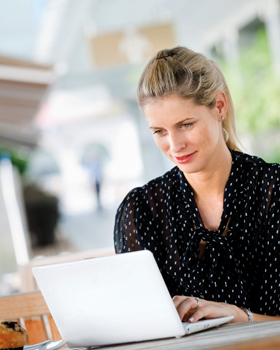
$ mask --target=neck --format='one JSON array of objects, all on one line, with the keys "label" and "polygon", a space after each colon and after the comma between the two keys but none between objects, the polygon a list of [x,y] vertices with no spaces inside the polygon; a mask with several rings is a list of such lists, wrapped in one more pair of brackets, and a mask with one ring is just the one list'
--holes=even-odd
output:
[{"label": "neck", "polygon": [[231,154],[227,147],[222,154],[217,155],[214,160],[210,163],[208,168],[198,173],[190,174],[185,174],[185,176],[192,188],[193,189],[195,198],[217,197],[224,194],[224,190],[230,174],[231,169],[232,159]]}]

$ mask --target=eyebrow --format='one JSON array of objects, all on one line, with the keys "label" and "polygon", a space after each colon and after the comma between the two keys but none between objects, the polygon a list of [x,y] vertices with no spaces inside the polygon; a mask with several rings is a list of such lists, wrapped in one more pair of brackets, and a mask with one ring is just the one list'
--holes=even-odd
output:
[{"label": "eyebrow", "polygon": [[[185,123],[185,122],[193,120],[195,118],[189,117],[191,118],[187,118],[183,120],[176,123],[175,122],[175,126],[176,126],[180,124]],[[160,129],[163,127],[150,126],[150,129]]]}]

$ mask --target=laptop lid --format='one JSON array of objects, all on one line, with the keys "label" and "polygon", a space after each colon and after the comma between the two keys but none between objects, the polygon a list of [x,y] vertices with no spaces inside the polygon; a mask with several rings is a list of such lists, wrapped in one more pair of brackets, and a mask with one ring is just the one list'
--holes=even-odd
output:
[{"label": "laptop lid", "polygon": [[34,275],[62,337],[67,340],[68,347],[104,345],[180,336],[184,335],[185,331],[157,265],[152,253],[147,250],[104,257],[37,267],[32,268]]}]

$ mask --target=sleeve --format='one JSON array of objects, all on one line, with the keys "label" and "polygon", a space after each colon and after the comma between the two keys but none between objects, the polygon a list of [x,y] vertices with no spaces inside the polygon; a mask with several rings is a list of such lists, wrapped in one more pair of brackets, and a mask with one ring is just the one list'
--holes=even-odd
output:
[{"label": "sleeve", "polygon": [[280,229],[280,180],[279,182],[280,174],[280,166],[272,177],[270,173],[271,178],[275,177],[267,190],[268,193],[267,198],[267,206],[265,215],[267,232],[266,241],[267,247],[266,251],[268,255],[267,260],[274,262],[274,266],[276,265],[275,263],[276,261],[279,268],[280,258],[280,233],[279,235]]},{"label": "sleeve", "polygon": [[258,302],[260,306],[259,313],[264,313],[270,315],[280,315],[280,237],[279,233],[280,229],[280,167],[272,170],[265,176],[264,184],[266,184],[266,205],[264,205],[265,227],[265,231],[260,239],[261,253],[260,259],[261,263],[258,267],[259,275],[259,283],[258,287],[259,293],[259,298]]},{"label": "sleeve", "polygon": [[151,206],[147,198],[147,194],[144,188],[136,188],[128,193],[128,194],[118,208],[115,219],[114,235],[115,253],[120,253],[148,249],[155,253],[157,249],[156,245],[158,240],[157,234],[154,228],[155,224]]}]

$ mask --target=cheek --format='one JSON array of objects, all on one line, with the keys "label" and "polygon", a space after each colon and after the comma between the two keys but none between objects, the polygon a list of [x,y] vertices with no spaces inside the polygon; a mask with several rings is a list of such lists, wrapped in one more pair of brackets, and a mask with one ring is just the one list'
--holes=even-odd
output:
[{"label": "cheek", "polygon": [[168,141],[166,138],[157,138],[155,137],[154,139],[156,144],[158,148],[164,152],[164,151],[168,150],[169,146]]},{"label": "cheek", "polygon": [[212,143],[214,138],[215,138],[215,134],[216,130],[212,130],[210,127],[206,127],[202,129],[197,136],[197,140],[200,140],[200,142],[202,145],[207,147],[208,146]]}]

